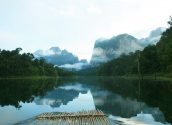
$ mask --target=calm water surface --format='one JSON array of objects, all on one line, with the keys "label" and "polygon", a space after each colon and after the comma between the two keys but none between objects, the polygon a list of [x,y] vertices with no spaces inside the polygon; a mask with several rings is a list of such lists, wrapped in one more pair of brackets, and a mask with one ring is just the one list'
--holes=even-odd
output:
[{"label": "calm water surface", "polygon": [[93,78],[85,77],[87,78],[69,79],[61,79],[57,80],[53,79],[41,80],[0,80],[0,125],[8,125],[15,124],[33,117],[39,114],[46,112],[75,112],[85,110],[90,110],[99,109],[106,113],[111,119],[115,120],[120,121],[121,124],[129,125],[138,124],[159,125],[163,125],[172,123],[172,83],[167,81],[161,81],[147,80],[140,82],[136,79],[137,80],[131,80],[108,78]]}]

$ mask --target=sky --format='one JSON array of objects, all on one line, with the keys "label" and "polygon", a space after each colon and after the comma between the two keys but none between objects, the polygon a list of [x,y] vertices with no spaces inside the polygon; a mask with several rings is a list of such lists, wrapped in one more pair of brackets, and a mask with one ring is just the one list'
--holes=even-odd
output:
[{"label": "sky", "polygon": [[158,27],[167,27],[167,22],[172,14],[172,0],[0,0],[0,48],[5,49],[12,50],[18,47],[22,48],[24,52],[33,52],[39,49],[46,50],[53,46],[57,46],[62,49],[66,49],[79,57],[79,59],[86,59],[90,60],[94,45],[96,39],[103,38],[110,38],[113,36],[123,33],[128,33],[138,38],[146,37],[150,31]]}]

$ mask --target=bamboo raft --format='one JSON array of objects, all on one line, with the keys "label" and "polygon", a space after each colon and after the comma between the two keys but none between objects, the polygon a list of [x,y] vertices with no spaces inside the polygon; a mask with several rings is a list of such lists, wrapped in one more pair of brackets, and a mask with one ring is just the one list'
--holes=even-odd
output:
[{"label": "bamboo raft", "polygon": [[[51,124],[56,125],[111,125],[110,121],[108,119],[102,111],[98,110],[95,110],[91,111],[85,111],[74,113],[66,113],[68,112],[59,113],[55,112],[51,113],[44,113],[40,115],[37,116],[35,122],[40,123],[38,122],[42,122],[46,125],[50,125],[48,124],[53,125]],[[37,125],[36,123],[33,124]]]}]

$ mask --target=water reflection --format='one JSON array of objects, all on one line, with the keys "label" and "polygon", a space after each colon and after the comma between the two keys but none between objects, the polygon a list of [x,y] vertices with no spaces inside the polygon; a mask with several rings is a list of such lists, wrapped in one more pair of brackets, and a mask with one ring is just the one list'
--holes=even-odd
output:
[{"label": "water reflection", "polygon": [[[84,110],[93,110],[95,109],[95,105],[94,102],[93,97],[90,90],[85,90],[81,89],[79,90],[76,88],[72,88],[69,86],[60,86],[60,87],[55,89],[54,91],[50,92],[48,92],[46,96],[42,97],[39,97],[35,98],[34,102],[38,105],[48,105],[55,109],[56,111],[61,112],[76,112]],[[74,86],[76,86],[75,84]]]},{"label": "water reflection", "polygon": [[56,80],[52,79],[48,79],[34,80],[28,79],[30,80],[0,80],[0,104],[3,108],[3,106],[11,105],[17,107],[15,108],[19,108],[23,105],[20,105],[20,102],[27,103],[29,103],[33,101],[35,96],[44,96],[46,92],[52,90],[56,84]]},{"label": "water reflection", "polygon": [[[117,80],[109,79],[104,79],[103,83],[109,83],[107,84],[102,84],[105,88],[113,93],[116,93],[122,96],[122,97],[126,99],[129,98],[132,100],[137,100],[137,102],[141,103],[144,105],[146,104],[148,108],[145,109],[144,107],[140,106],[140,112],[143,111],[144,113],[148,113],[153,114],[154,117],[156,121],[161,121],[159,122],[165,123],[166,120],[171,123],[172,123],[172,95],[172,83],[168,81],[159,81],[149,80],[145,80],[140,83],[140,85],[138,83],[138,80],[134,80],[116,79]],[[128,117],[132,117],[132,115],[136,116],[139,112],[137,114],[135,113],[131,114],[131,116],[129,115]],[[162,112],[160,116],[159,114],[159,110]],[[153,108],[157,110],[149,110]],[[136,104],[133,106],[137,106]],[[139,87],[139,85],[140,86],[140,90]],[[163,117],[164,115],[165,117],[165,118]],[[158,114],[157,112],[158,109]],[[116,112],[115,110],[114,113]],[[127,116],[122,116],[125,117]]]},{"label": "water reflection", "polygon": [[140,113],[141,114],[136,114],[138,115],[130,118],[123,118],[115,116],[110,115],[109,118],[113,120],[117,125],[170,125],[169,123],[165,123],[165,124],[155,121],[154,116],[153,118],[152,114],[148,114]]},{"label": "water reflection", "polygon": [[154,81],[148,80],[138,85],[138,80],[113,79],[109,78],[95,78],[91,79],[85,78],[77,79],[72,81],[63,79],[58,81],[53,79],[45,80],[0,80],[0,91],[0,124],[9,124],[24,120],[32,117],[44,112],[75,112],[85,110],[92,110],[97,108],[103,111],[117,121],[121,120],[121,124],[130,124],[125,121],[135,122],[138,121],[143,123],[148,124],[152,122],[152,124],[158,124],[160,123],[165,124],[168,120],[168,122],[172,122],[172,97],[171,99],[172,91],[172,84],[168,82],[162,81]]}]

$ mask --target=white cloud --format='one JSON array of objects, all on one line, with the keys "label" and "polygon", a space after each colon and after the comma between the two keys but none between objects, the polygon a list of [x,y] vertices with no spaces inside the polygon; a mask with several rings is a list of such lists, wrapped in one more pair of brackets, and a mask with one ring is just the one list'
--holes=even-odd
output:
[{"label": "white cloud", "polygon": [[97,6],[94,4],[90,4],[86,10],[87,10],[87,12],[94,14],[102,14],[102,10]]},{"label": "white cloud", "polygon": [[79,70],[83,68],[84,66],[88,66],[90,64],[86,63],[77,63],[73,64],[67,64],[59,66],[59,67],[68,69],[72,69]]},{"label": "white cloud", "polygon": [[105,55],[105,52],[102,48],[98,47],[99,48],[95,48],[93,52],[94,56],[99,56],[102,55],[100,56]]}]

